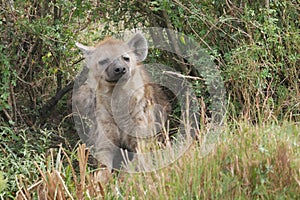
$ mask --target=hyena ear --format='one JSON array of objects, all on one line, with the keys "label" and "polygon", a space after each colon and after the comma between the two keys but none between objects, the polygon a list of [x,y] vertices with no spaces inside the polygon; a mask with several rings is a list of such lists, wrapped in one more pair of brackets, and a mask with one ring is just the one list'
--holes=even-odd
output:
[{"label": "hyena ear", "polygon": [[146,59],[148,51],[148,46],[146,38],[140,33],[138,33],[134,35],[127,43],[131,49],[133,49],[136,56],[137,62],[141,62]]},{"label": "hyena ear", "polygon": [[91,54],[92,54],[95,49],[95,47],[86,46],[80,43],[76,42],[75,44],[83,53],[85,57]]}]

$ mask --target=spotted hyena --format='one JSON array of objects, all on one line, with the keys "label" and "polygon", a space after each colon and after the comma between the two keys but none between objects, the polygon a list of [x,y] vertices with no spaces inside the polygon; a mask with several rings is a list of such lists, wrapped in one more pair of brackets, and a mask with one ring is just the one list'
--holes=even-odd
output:
[{"label": "spotted hyena", "polygon": [[141,62],[145,60],[148,52],[148,48],[146,39],[141,33],[137,33],[127,42],[110,38],[106,39],[95,46],[85,46],[76,42],[77,47],[82,50],[88,70],[86,81],[82,84],[75,87],[73,97],[73,107],[80,116],[77,120],[78,124],[85,123],[79,129],[81,133],[81,138],[92,147],[94,155],[100,162],[110,168],[119,168],[124,160],[124,151],[130,160],[136,151],[139,141],[145,141],[154,134],[160,126],[158,117],[161,112],[169,109],[169,105],[163,93],[157,85],[151,83],[150,79]]}]

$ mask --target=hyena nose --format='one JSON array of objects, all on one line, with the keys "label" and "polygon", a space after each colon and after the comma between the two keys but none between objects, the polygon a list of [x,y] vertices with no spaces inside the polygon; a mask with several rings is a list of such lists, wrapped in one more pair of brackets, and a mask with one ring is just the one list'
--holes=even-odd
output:
[{"label": "hyena nose", "polygon": [[127,71],[128,70],[124,67],[116,67],[114,70],[114,71],[116,75],[125,74]]}]

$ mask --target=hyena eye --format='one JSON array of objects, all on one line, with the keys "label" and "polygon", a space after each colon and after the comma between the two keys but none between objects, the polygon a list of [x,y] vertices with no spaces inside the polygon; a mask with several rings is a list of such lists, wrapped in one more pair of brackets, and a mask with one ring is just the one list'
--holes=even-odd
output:
[{"label": "hyena eye", "polygon": [[107,59],[103,59],[105,60],[101,60],[98,62],[100,65],[104,65],[107,64],[109,60]]},{"label": "hyena eye", "polygon": [[130,61],[130,57],[126,56],[122,56],[122,57],[125,62],[129,62]]}]

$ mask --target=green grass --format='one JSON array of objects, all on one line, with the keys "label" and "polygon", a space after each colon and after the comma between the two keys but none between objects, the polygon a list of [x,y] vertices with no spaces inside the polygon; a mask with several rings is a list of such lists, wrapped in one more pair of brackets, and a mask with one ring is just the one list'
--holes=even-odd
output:
[{"label": "green grass", "polygon": [[[261,128],[240,124],[240,129],[233,131],[227,130],[227,133],[222,136],[220,143],[212,153],[203,158],[197,144],[193,145],[189,151],[180,159],[172,165],[162,170],[147,174],[142,174],[134,175],[130,174],[126,176],[127,180],[119,183],[119,187],[122,195],[127,199],[133,197],[140,199],[295,199],[299,198],[300,184],[299,180],[300,176],[300,149],[299,126],[291,125],[283,125],[282,127],[273,125]],[[116,194],[108,194],[115,198]]]},{"label": "green grass", "polygon": [[4,180],[3,175],[3,174],[0,170],[0,192],[4,190],[7,186],[6,185],[6,180]]},{"label": "green grass", "polygon": [[20,184],[24,195],[33,199],[42,194],[48,194],[50,198],[65,199],[71,198],[99,199],[102,195],[103,199],[300,199],[300,124],[290,123],[284,123],[280,125],[269,125],[255,126],[244,123],[237,123],[234,129],[227,128],[220,138],[217,146],[209,155],[203,156],[199,145],[196,141],[187,152],[178,160],[168,167],[149,173],[129,174],[120,172],[119,177],[115,176],[105,183],[100,183],[101,173],[92,169],[87,163],[87,151],[80,145],[77,151],[67,155],[62,148],[57,155],[53,153],[48,160],[47,167],[37,166],[40,171],[40,178],[36,179],[34,187],[26,184],[26,177]]}]

